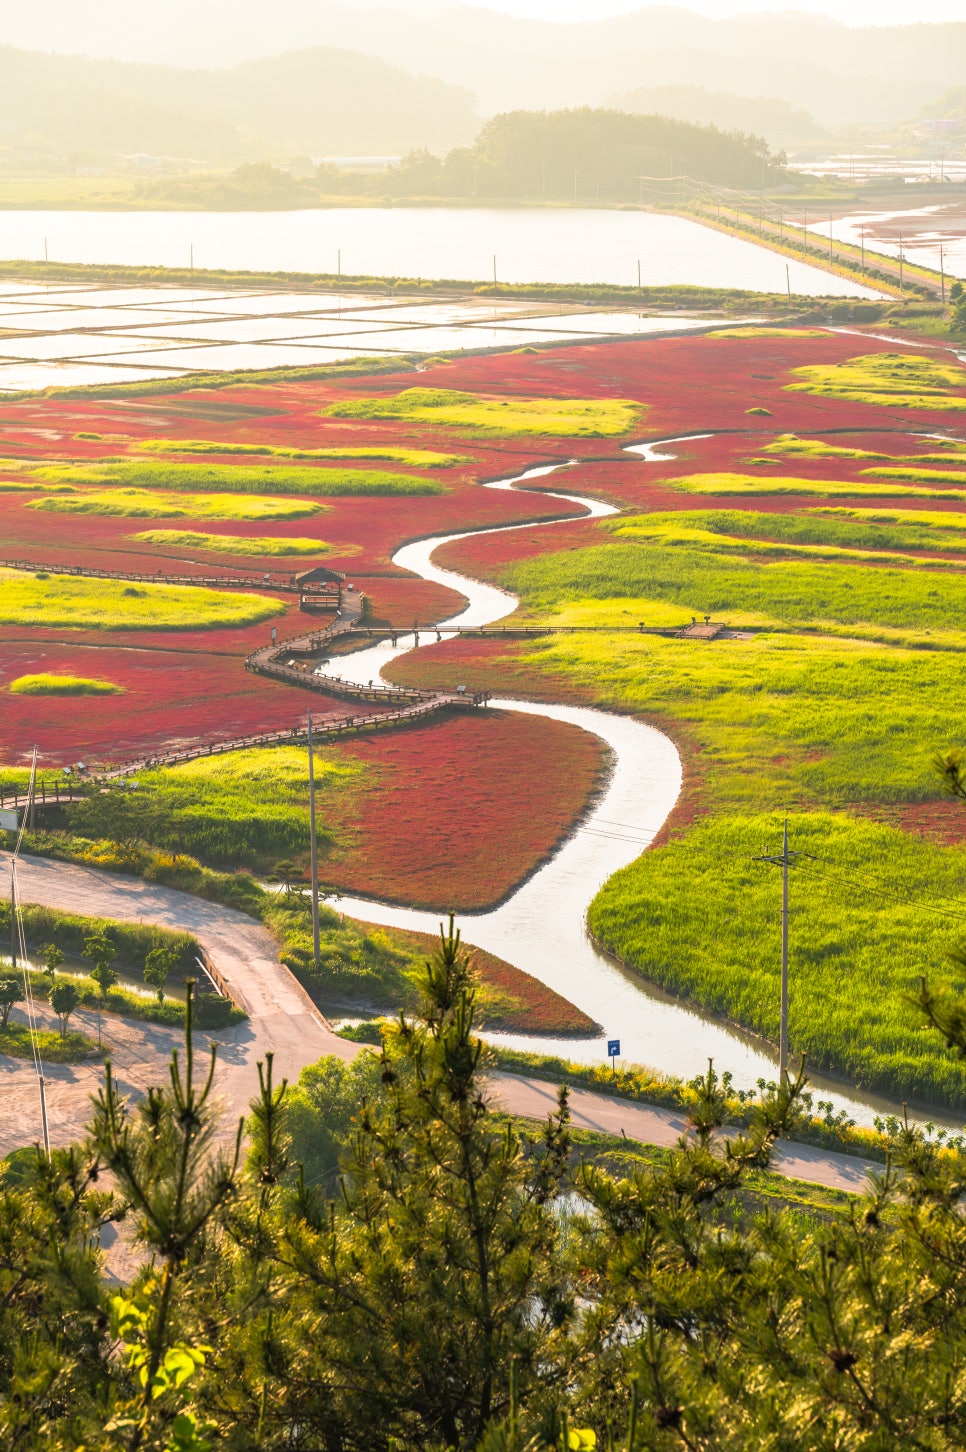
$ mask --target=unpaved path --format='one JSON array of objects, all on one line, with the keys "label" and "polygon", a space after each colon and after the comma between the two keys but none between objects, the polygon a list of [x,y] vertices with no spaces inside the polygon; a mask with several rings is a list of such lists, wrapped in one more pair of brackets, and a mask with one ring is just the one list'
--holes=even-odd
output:
[{"label": "unpaved path", "polygon": [[[626,1135],[628,1139],[669,1148],[674,1146],[687,1127],[684,1116],[677,1112],[572,1087],[569,1100],[574,1127],[615,1135]],[[851,1192],[860,1191],[869,1174],[883,1166],[851,1156],[792,1142],[782,1142],[775,1149],[771,1168],[783,1176]],[[550,1082],[499,1072],[492,1077],[498,1098],[504,1107],[519,1115],[540,1120],[545,1119],[556,1107],[556,1086]]]},{"label": "unpaved path", "polygon": [[[220,1045],[216,1086],[231,1122],[244,1113],[258,1086],[257,1063],[274,1052],[276,1075],[294,1081],[304,1066],[329,1053],[349,1060],[358,1050],[331,1030],[302,987],[278,960],[277,945],[263,926],[239,911],[168,888],[82,866],[23,856],[17,866],[18,886],[23,902],[129,922],[141,921],[194,934],[231,989],[233,998],[250,1015],[246,1024],[198,1036],[206,1045],[213,1039]],[[170,1029],[104,1015],[101,1023],[123,1088],[138,1095],[165,1078],[165,1062],[182,1037]],[[38,1091],[32,1064],[0,1055],[0,1154],[39,1137]],[[51,1065],[46,1068],[52,1143],[65,1143],[76,1136],[88,1115],[89,1097],[102,1079],[100,1062],[91,1064]],[[0,852],[0,894],[9,901],[10,855]],[[93,1014],[81,1014],[77,1025],[96,1033]]]}]

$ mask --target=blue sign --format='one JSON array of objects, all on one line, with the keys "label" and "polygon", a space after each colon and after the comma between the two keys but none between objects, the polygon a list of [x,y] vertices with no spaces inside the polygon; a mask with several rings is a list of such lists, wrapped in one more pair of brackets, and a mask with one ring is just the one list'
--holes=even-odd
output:
[{"label": "blue sign", "polygon": [[615,1057],[620,1055],[621,1049],[620,1040],[616,1039],[613,1040],[609,1040],[607,1050],[608,1056]]}]

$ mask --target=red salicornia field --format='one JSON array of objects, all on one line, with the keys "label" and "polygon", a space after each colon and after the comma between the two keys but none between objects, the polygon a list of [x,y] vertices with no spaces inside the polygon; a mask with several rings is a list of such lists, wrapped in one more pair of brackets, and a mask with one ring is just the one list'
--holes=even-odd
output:
[{"label": "red salicornia field", "polygon": [[[959,746],[966,552],[966,371],[944,346],[814,329],[723,328],[706,336],[647,339],[455,359],[396,374],[171,389],[170,394],[25,398],[0,404],[0,525],[4,560],[25,566],[0,576],[0,758],[22,766],[35,742],[51,767],[82,757],[98,764],[294,723],[309,704],[297,687],[245,673],[244,658],[277,631],[281,640],[316,628],[278,579],[318,563],[343,574],[367,597],[370,626],[429,624],[459,611],[459,592],[418,578],[392,562],[403,542],[451,532],[471,535],[438,551],[438,563],[518,595],[516,622],[548,629],[533,639],[450,640],[394,659],[388,673],[401,684],[581,702],[641,716],[670,734],[685,761],[685,789],[657,850],[605,886],[590,915],[597,937],[644,975],[768,1036],[776,1029],[755,927],[760,878],[747,879],[747,862],[772,841],[780,815],[795,810],[797,831],[830,855],[911,883],[927,879],[959,892],[965,816],[944,797],[930,759]],[[324,865],[332,886],[402,902],[469,908],[496,902],[542,860],[585,810],[607,769],[595,737],[541,718],[482,712],[443,714],[428,725],[355,738],[334,748],[357,767],[353,788],[332,805],[336,845]],[[817,1065],[919,1097],[966,1103],[966,1092],[942,1051],[927,1059],[902,1006],[910,982],[950,947],[941,929],[914,932],[888,908],[870,920],[850,955],[853,990],[876,1005],[862,1046],[840,1024],[825,939],[845,922],[832,876],[811,886],[813,956],[801,969],[809,985],[793,1011],[793,1036]],[[67,565],[147,576],[132,596],[99,597],[96,580],[53,620],[53,583]],[[124,693],[80,698],[10,694],[10,683],[37,672],[112,681]],[[483,487],[539,463],[564,466],[517,494]],[[555,491],[608,501],[612,516],[555,523],[580,508],[549,496]],[[187,584],[150,614],[157,574],[203,580],[212,600]],[[713,642],[677,638],[672,632],[706,615],[723,629]],[[876,932],[896,967],[874,990]],[[358,709],[323,697],[314,704],[321,716]],[[532,520],[545,527],[472,532]]]}]

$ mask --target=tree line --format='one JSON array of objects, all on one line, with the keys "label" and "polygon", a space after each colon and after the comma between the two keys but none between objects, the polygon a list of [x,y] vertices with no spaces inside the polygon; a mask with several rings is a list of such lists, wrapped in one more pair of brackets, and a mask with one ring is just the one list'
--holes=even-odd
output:
[{"label": "tree line", "polygon": [[487,120],[473,144],[438,155],[426,149],[412,150],[395,163],[366,171],[322,162],[313,175],[296,177],[266,162],[248,164],[224,176],[202,176],[142,185],[142,195],[213,206],[305,207],[328,195],[400,198],[478,199],[557,202],[638,202],[652,195],[652,183],[686,175],[705,184],[759,190],[784,178],[785,153],[772,153],[764,137],[655,115],[639,115],[617,110],[585,107],[547,112],[517,110]]},{"label": "tree line", "polygon": [[[646,1162],[629,1145],[606,1166],[575,1155],[565,1090],[542,1129],[528,1131],[499,1111],[486,1078],[486,1051],[474,1032],[475,978],[453,924],[416,976],[420,1007],[350,1065],[324,1060],[291,1089],[266,1062],[246,1126],[219,1137],[214,1053],[199,1065],[190,1025],[166,1083],[130,1105],[109,1065],[84,1139],[46,1158],[34,1149],[12,1155],[0,1183],[0,1444],[9,1449],[175,1452],[262,1448],[326,1452],[463,1452],[578,1452],[582,1449],[829,1452],[956,1448],[966,1444],[966,1160],[905,1125],[894,1137],[892,1160],[844,1215],[808,1219],[789,1207],[736,1214],[736,1195],[802,1113],[803,1075],[766,1091],[749,1128],[729,1134],[723,1088],[710,1068],[687,1134],[663,1164]],[[919,1008],[963,1052],[966,1040],[961,1001],[921,989]],[[123,1285],[106,1275],[100,1247],[118,1230],[135,1258]]]}]

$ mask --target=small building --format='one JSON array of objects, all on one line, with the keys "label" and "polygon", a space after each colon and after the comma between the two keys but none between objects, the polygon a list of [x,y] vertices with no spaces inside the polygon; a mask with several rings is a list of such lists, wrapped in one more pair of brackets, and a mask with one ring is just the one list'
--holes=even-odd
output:
[{"label": "small building", "polygon": [[331,588],[340,587],[344,583],[346,578],[344,574],[320,565],[296,574],[294,578],[296,584],[301,590],[327,587]]}]

